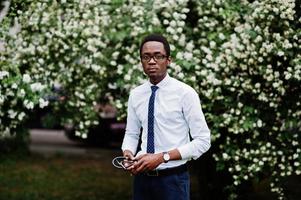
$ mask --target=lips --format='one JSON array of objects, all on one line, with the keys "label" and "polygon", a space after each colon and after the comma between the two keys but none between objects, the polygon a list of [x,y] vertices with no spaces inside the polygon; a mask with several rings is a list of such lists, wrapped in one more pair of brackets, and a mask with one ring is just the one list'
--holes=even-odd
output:
[{"label": "lips", "polygon": [[156,72],[157,70],[157,68],[153,67],[148,68],[148,71],[151,72]]}]

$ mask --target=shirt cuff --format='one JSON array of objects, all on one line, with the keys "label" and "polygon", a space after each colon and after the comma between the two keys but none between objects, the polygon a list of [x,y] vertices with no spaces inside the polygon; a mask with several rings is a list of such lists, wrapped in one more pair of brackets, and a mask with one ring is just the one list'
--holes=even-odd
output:
[{"label": "shirt cuff", "polygon": [[178,150],[180,153],[183,160],[189,160],[193,159],[195,160],[197,159],[210,148],[210,140],[206,141],[200,142],[197,140],[192,140],[191,142],[184,145],[178,148]]},{"label": "shirt cuff", "polygon": [[181,156],[182,160],[191,160],[192,157],[190,151],[191,153],[189,145],[186,144],[186,145],[179,147],[178,150]]},{"label": "shirt cuff", "polygon": [[133,141],[130,141],[125,139],[123,142],[122,147],[121,146],[122,151],[126,150],[130,150],[133,154],[134,155],[136,154],[137,148],[137,142]]}]

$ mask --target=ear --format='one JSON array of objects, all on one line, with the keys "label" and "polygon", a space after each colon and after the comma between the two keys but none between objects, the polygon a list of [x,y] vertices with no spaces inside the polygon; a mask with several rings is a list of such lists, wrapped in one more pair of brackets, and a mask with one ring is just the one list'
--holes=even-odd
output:
[{"label": "ear", "polygon": [[169,56],[166,61],[167,61],[167,66],[169,66],[172,61],[171,58],[171,56]]}]

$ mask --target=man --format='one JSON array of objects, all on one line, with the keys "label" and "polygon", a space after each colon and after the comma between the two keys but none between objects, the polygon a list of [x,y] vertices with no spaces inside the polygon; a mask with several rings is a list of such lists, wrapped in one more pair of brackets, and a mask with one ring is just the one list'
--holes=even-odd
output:
[{"label": "man", "polygon": [[[130,94],[128,104],[128,110],[126,131],[122,145],[123,155],[129,160],[135,161],[133,165],[128,165],[127,170],[134,175],[134,185],[133,200],[189,200],[189,176],[187,169],[186,162],[192,158],[196,159],[210,148],[210,133],[204,117],[198,95],[193,88],[169,76],[167,72],[167,68],[171,61],[169,44],[164,36],[153,34],[144,38],[140,47],[140,57],[144,72],[148,76],[149,81],[133,89]],[[141,142],[141,149],[135,157],[140,136],[141,129],[142,127]]]}]

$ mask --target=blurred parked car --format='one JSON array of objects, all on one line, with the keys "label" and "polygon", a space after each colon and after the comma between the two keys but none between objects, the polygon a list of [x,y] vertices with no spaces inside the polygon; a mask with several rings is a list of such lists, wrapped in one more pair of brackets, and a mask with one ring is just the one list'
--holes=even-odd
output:
[{"label": "blurred parked car", "polygon": [[65,133],[68,138],[72,140],[81,141],[91,144],[100,145],[104,146],[109,144],[112,142],[121,142],[123,138],[125,131],[126,123],[123,121],[118,121],[117,118],[117,110],[112,105],[108,104],[99,104],[96,109],[99,110],[99,123],[97,126],[91,127],[88,131],[87,138],[83,138],[79,136],[76,136],[74,128],[72,125],[67,125],[64,127]]},{"label": "blurred parked car", "polygon": [[64,94],[64,90],[59,86],[61,85],[55,85],[50,92],[43,97],[43,98],[49,102],[49,104],[45,107],[41,108],[39,107],[35,107],[33,111],[29,114],[29,118],[27,122],[27,127],[31,129],[63,129],[63,127],[61,124],[61,119],[62,111],[58,109],[55,109],[53,105],[54,102],[64,102],[66,99],[66,95]]}]

